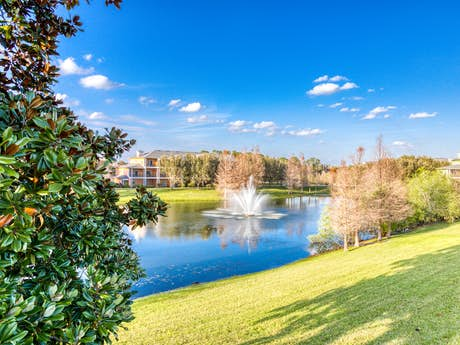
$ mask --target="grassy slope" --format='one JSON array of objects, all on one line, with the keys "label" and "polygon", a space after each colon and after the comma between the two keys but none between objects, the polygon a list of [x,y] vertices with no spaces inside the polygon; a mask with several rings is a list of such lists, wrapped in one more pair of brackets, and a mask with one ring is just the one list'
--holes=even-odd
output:
[{"label": "grassy slope", "polygon": [[120,332],[120,344],[347,344],[460,344],[460,224],[433,226],[380,243],[366,246],[347,253],[338,251],[300,261],[277,269],[196,286],[140,299],[134,302],[135,321],[127,325],[128,330]]},{"label": "grassy slope", "polygon": [[[181,188],[170,189],[168,188],[156,188],[151,190],[159,195],[164,201],[169,202],[201,201],[218,201],[222,199],[222,196],[214,189]],[[328,187],[308,187],[303,191],[298,190],[298,191],[289,192],[287,189],[278,187],[260,188],[264,193],[268,194],[273,198],[283,198],[291,196],[297,196],[317,194],[328,194]],[[120,195],[120,203],[126,203],[135,195],[135,189],[120,188],[118,191]]]}]

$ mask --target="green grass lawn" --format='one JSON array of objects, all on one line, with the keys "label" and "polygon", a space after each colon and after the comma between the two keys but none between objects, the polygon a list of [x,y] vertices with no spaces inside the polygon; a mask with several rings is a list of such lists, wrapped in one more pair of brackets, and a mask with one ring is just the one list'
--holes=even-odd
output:
[{"label": "green grass lawn", "polygon": [[[192,188],[176,188],[172,189],[168,188],[153,188],[148,190],[150,190],[156,193],[165,201],[170,203],[173,202],[186,202],[209,201],[217,201],[222,200],[222,196],[216,189]],[[281,187],[271,187],[261,188],[260,191],[270,195],[273,199],[289,197],[306,195],[327,194],[329,191],[327,187],[321,187],[313,186],[311,187],[306,187],[303,191],[297,190],[293,191],[289,191],[285,188]],[[135,196],[135,189],[131,188],[119,188],[118,191],[120,195],[120,203],[125,203]]]},{"label": "green grass lawn", "polygon": [[368,245],[346,253],[338,251],[304,260],[276,269],[195,286],[167,293],[159,294],[136,300],[133,307],[136,319],[120,332],[120,344],[242,344],[246,345],[265,344],[415,344],[460,344],[460,224],[431,226],[376,244]]}]

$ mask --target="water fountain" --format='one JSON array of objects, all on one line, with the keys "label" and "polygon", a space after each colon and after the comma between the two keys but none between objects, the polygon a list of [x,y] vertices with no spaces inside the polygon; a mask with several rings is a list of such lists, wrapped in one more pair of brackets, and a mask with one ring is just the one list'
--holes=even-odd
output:
[{"label": "water fountain", "polygon": [[246,186],[242,187],[239,191],[230,193],[229,207],[225,208],[219,208],[215,210],[205,211],[202,214],[209,217],[226,218],[246,218],[250,217],[268,219],[278,219],[286,215],[282,213],[276,213],[272,211],[264,209],[268,200],[268,196],[257,192],[254,182],[253,176],[251,176]]}]

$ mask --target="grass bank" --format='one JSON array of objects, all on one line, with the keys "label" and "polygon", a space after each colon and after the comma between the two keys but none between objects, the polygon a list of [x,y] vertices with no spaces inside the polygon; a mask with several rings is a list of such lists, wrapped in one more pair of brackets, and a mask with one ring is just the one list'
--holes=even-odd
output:
[{"label": "grass bank", "polygon": [[460,224],[428,226],[411,233],[397,236],[388,241],[359,248],[346,253],[337,251],[304,260],[276,269],[195,286],[136,300],[133,307],[136,318],[132,323],[126,325],[128,330],[120,332],[120,344],[239,344],[243,345],[272,344],[460,344]]},{"label": "grass bank", "polygon": [[[170,203],[173,202],[187,202],[210,201],[218,201],[222,200],[222,195],[217,190],[208,188],[176,188],[172,189],[168,188],[154,188],[150,190],[156,193],[165,201]],[[329,190],[328,187],[318,186],[314,186],[310,187],[306,187],[303,191],[299,190],[290,191],[283,187],[264,187],[259,190],[269,195],[274,199],[307,195],[328,194]],[[120,195],[120,203],[125,203],[135,196],[135,189],[131,188],[120,188],[118,191]]]}]

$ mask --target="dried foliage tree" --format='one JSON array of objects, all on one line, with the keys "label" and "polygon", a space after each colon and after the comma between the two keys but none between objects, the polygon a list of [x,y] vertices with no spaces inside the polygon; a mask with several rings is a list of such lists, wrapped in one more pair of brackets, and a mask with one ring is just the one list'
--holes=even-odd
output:
[{"label": "dried foliage tree", "polygon": [[220,191],[224,193],[224,198],[227,199],[227,192],[231,190],[236,189],[238,184],[235,178],[236,163],[234,155],[230,151],[225,151],[220,154],[216,180],[217,182],[217,186]]},{"label": "dried foliage tree", "polygon": [[366,230],[368,226],[368,220],[367,211],[364,198],[365,186],[362,182],[366,171],[366,165],[362,164],[364,149],[359,147],[352,159],[352,165],[348,166],[344,164],[337,171],[335,178],[335,182],[332,186],[332,202],[329,211],[330,212],[331,224],[337,232],[343,236],[343,241],[344,249],[347,249],[348,243],[353,236],[354,238],[354,244],[357,248],[360,244],[360,232]]},{"label": "dried foliage tree", "polygon": [[392,224],[405,220],[411,213],[411,207],[408,200],[407,191],[407,187],[402,178],[401,170],[398,162],[390,157],[383,144],[382,136],[377,139],[376,150],[376,159],[368,168],[362,182],[365,186],[365,206],[367,210],[368,219],[371,225],[376,231],[378,240],[382,240],[382,234],[385,230],[388,238],[391,236],[391,232]]},{"label": "dried foliage tree", "polygon": [[252,175],[254,183],[257,186],[263,183],[263,179],[265,170],[263,155],[256,149],[252,150],[254,151],[249,152],[245,152],[239,153],[236,157],[234,182],[235,180],[238,188],[239,188],[247,184]]},{"label": "dried foliage tree", "polygon": [[[113,128],[105,134],[94,132],[78,122],[72,111],[59,105],[51,89],[58,71],[52,63],[60,35],[73,36],[80,28],[79,18],[70,16],[64,12],[76,6],[78,1],[64,0],[46,1],[9,0],[0,2],[0,217],[0,344],[100,344],[109,342],[120,324],[132,319],[131,307],[132,283],[142,276],[137,255],[131,248],[131,241],[123,226],[141,226],[163,214],[166,206],[158,197],[141,188],[137,191],[137,197],[124,206],[117,206],[119,198],[114,185],[104,177],[108,165],[134,144],[123,131]],[[105,1],[117,5],[121,1]]]}]

